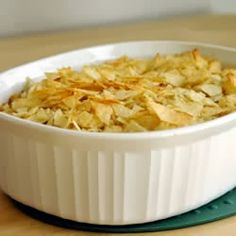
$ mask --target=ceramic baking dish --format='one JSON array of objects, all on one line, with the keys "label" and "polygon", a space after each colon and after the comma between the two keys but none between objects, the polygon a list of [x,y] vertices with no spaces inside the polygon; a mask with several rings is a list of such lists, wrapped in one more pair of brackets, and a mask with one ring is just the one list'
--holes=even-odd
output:
[{"label": "ceramic baking dish", "polygon": [[[44,125],[20,119],[0,112],[0,185],[3,191],[12,198],[34,208],[63,218],[81,222],[112,225],[121,225],[148,222],[174,216],[198,207],[214,199],[236,186],[236,112],[208,122],[187,127],[162,131],[138,133],[95,133],[72,131]],[[198,48],[205,54],[214,56],[227,64],[236,65],[236,49],[197,43],[164,41],[142,41],[121,43],[82,49],[51,57],[18,67],[2,73],[0,77],[0,102],[6,102],[11,94],[20,91],[27,76],[37,80],[43,77],[44,72],[53,71],[62,66],[70,66],[78,68],[84,64],[92,63],[118,57],[125,54],[132,57],[145,57],[153,55],[157,52],[164,53],[175,53]]]}]

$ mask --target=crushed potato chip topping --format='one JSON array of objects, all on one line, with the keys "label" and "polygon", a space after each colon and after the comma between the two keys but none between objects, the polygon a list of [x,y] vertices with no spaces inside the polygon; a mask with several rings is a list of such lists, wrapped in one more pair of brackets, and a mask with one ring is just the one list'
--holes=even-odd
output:
[{"label": "crushed potato chip topping", "polygon": [[79,72],[69,67],[62,68],[55,72],[45,74],[45,78],[39,82],[34,82],[28,79],[22,92],[11,97],[7,103],[0,105],[0,111],[8,113],[18,117],[38,122],[43,124],[82,131],[105,132],[138,132],[169,129],[193,124],[217,118],[236,110],[236,69],[224,68],[218,60],[201,55],[198,49],[174,55],[164,55],[156,54],[154,58],[144,59],[135,59],[124,56],[114,60],[94,65],[86,65]]}]

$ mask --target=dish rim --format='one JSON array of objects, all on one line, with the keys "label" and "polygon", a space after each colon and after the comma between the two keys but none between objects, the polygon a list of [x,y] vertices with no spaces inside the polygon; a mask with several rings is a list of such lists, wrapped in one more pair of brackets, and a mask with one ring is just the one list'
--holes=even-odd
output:
[{"label": "dish rim", "polygon": [[[100,138],[109,139],[121,139],[130,140],[128,139],[136,140],[154,138],[166,138],[175,136],[179,136],[191,134],[205,130],[214,128],[219,127],[231,122],[236,121],[236,112],[234,112],[212,120],[204,122],[177,128],[162,130],[153,131],[137,132],[119,132],[115,133],[109,132],[100,132],[80,131],[63,128],[47,125],[41,124],[33,121],[22,119],[6,113],[0,111],[0,119],[19,125],[34,128],[38,130],[44,130],[49,132],[51,131],[60,134],[80,137],[82,138],[86,137],[95,138],[102,139]],[[53,59],[57,57],[70,55],[69,54],[85,50],[94,50],[100,47],[108,47],[128,44],[141,43],[143,44],[148,43],[170,43],[189,46],[198,47],[196,46],[215,49],[219,49],[225,51],[236,52],[236,48],[233,48],[214,44],[192,41],[165,40],[136,40],[134,41],[126,41],[95,45],[95,46],[81,48],[60,53],[47,57],[42,58],[31,62],[25,63],[15,67],[2,72],[0,72],[0,82],[4,74],[10,73],[24,66],[29,66],[34,63],[38,63],[47,60]]]}]

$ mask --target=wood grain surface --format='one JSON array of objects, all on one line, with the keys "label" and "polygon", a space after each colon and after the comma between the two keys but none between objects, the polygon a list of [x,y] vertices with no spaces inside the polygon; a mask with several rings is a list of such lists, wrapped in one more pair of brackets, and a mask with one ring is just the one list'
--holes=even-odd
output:
[{"label": "wood grain surface", "polygon": [[[181,18],[183,17],[174,18],[163,21],[153,21],[139,22],[122,25],[88,28],[76,29],[64,32],[54,32],[24,36],[7,38],[0,39],[0,71],[37,59],[54,54],[83,47],[120,41],[143,40],[155,40],[159,39],[168,40],[178,40],[197,41],[223,45],[236,48],[236,15],[207,15]],[[55,235],[59,236],[90,235],[111,235],[113,234],[92,233],[65,229],[45,224],[31,218],[27,216],[14,207],[7,197],[0,191],[0,235],[6,236],[25,235],[23,236]],[[236,235],[236,216],[220,221],[199,226],[176,230],[152,233],[141,233],[137,235],[176,236],[196,236],[203,235],[209,236]]]}]

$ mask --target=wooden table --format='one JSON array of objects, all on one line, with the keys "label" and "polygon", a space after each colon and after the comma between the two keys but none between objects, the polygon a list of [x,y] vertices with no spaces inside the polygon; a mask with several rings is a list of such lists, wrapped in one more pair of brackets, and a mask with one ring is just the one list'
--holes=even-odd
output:
[{"label": "wooden table", "polygon": [[[154,39],[181,40],[187,40],[213,43],[227,46],[236,47],[236,15],[226,16],[197,16],[184,18],[180,17],[163,21],[154,21],[138,22],[130,24],[102,27],[87,28],[71,31],[40,34],[0,39],[0,71],[10,68],[23,63],[53,54],[82,47],[118,41]],[[25,215],[15,208],[6,196],[0,192],[0,235],[6,236],[15,235],[33,236],[38,235],[55,235],[59,236],[70,235],[98,235],[94,233],[74,231],[48,225],[35,220]],[[153,233],[149,233],[158,236],[195,236],[204,235],[209,236],[236,235],[236,216],[216,222],[194,227],[177,230]]]}]

